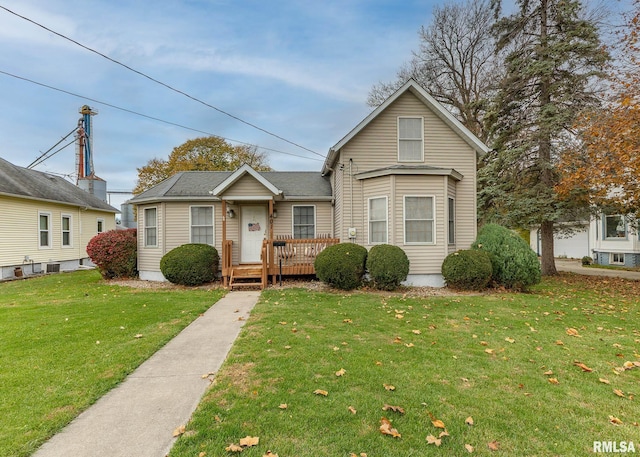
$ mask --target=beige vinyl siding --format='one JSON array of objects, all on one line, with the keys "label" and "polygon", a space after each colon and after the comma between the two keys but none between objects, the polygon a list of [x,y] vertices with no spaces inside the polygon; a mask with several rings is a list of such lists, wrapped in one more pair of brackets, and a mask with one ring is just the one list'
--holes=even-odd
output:
[{"label": "beige vinyl siding", "polygon": [[332,210],[331,203],[327,201],[322,201],[318,202],[312,201],[282,201],[277,203],[275,207],[277,211],[277,217],[274,221],[274,236],[293,236],[293,224],[292,226],[293,215],[292,206],[315,206],[315,220],[316,224],[315,229],[316,236],[323,235],[333,235],[331,211]]},{"label": "beige vinyl siding", "polygon": [[[456,182],[453,178],[447,177],[448,191],[448,198],[454,198],[454,221],[455,227],[454,238],[455,244],[448,244],[448,254],[452,253],[457,251],[458,235],[459,228],[458,223],[458,217],[459,213],[456,192],[457,188],[456,186]],[[447,203],[447,222],[448,227],[448,200]],[[448,232],[447,234],[447,243],[448,241]]]},{"label": "beige vinyl siding", "polygon": [[[3,213],[0,219],[0,266],[22,265],[25,257],[29,256],[35,263],[58,262],[84,259],[88,257],[86,253],[86,246],[91,238],[96,234],[95,227],[88,225],[87,221],[102,217],[105,222],[105,230],[115,229],[115,213],[87,210],[72,206],[4,196],[0,196],[0,204]],[[39,212],[50,214],[50,232],[51,248],[39,248]],[[71,215],[71,247],[62,247],[62,214]]]},{"label": "beige vinyl siding", "polygon": [[254,196],[272,196],[273,194],[262,184],[252,176],[248,174],[245,174],[236,182],[225,191],[223,195],[228,196],[247,197]]},{"label": "beige vinyl siding", "polygon": [[343,221],[343,209],[342,205],[343,199],[343,190],[344,174],[343,170],[337,169],[331,176],[334,201],[334,224],[333,231],[334,235],[344,241],[347,239],[347,234],[345,233]]},{"label": "beige vinyl siding", "polygon": [[354,186],[362,190],[359,192],[354,192],[354,199],[355,201],[354,208],[359,207],[358,214],[362,216],[355,219],[357,232],[356,242],[369,247],[376,243],[370,243],[369,224],[369,199],[379,197],[387,197],[387,243],[391,243],[395,236],[391,215],[392,201],[391,194],[392,184],[392,177],[388,176],[383,177],[375,178],[355,182]]},{"label": "beige vinyl siding", "polygon": [[[138,227],[137,231],[138,239],[138,270],[143,271],[160,271],[160,261],[165,252],[164,249],[164,236],[165,232],[164,227],[164,203],[157,203],[153,204],[143,205],[138,206]],[[157,246],[151,247],[145,246],[145,209],[156,208],[157,226]]]}]

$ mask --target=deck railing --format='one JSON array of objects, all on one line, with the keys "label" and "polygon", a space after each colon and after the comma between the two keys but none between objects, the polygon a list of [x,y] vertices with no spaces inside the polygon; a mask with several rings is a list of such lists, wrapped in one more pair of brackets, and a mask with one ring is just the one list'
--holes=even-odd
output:
[{"label": "deck railing", "polygon": [[225,288],[227,286],[227,282],[233,265],[233,240],[224,240],[222,244],[222,260],[221,258],[222,266],[222,272],[223,284]]},{"label": "deck railing", "polygon": [[317,255],[327,247],[341,242],[336,238],[322,237],[311,239],[296,239],[289,237],[279,237],[274,240],[265,240],[263,245],[268,258],[268,274],[272,275],[274,283],[277,275],[306,275],[315,274],[314,262]]}]

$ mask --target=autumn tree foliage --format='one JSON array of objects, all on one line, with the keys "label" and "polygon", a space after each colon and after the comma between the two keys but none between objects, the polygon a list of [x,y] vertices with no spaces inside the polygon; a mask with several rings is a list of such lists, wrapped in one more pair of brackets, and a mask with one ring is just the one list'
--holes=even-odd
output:
[{"label": "autumn tree foliage", "polygon": [[569,198],[580,198],[596,210],[605,209],[619,213],[637,215],[640,208],[640,42],[640,0],[635,0],[634,11],[627,15],[625,30],[618,43],[618,52],[621,58],[610,69],[612,95],[606,104],[600,109],[589,110],[582,113],[575,124],[577,139],[564,155],[561,163],[562,179],[556,188],[560,194]]},{"label": "autumn tree foliage", "polygon": [[183,144],[174,148],[167,160],[155,158],[150,160],[146,165],[138,168],[138,181],[133,191],[136,195],[150,188],[178,172],[187,171],[221,171],[234,170],[246,163],[257,170],[264,171],[270,170],[265,155],[258,152],[256,146],[238,145],[231,145],[221,137],[213,136],[191,139]]},{"label": "autumn tree foliage", "polygon": [[[601,45],[596,24],[587,18],[581,2],[576,0],[517,0],[517,13],[499,19],[495,27],[499,49],[507,50],[505,74],[496,97],[491,116],[495,153],[488,155],[487,165],[479,171],[482,186],[480,212],[487,219],[512,227],[526,227],[539,226],[541,235],[542,274],[556,274],[554,256],[553,235],[556,222],[566,219],[575,208],[572,201],[560,198],[554,190],[559,178],[557,168],[558,146],[569,133],[578,113],[587,107],[597,105],[599,98],[591,82],[602,74],[608,55]],[[493,0],[494,6],[499,7],[501,1]]]}]

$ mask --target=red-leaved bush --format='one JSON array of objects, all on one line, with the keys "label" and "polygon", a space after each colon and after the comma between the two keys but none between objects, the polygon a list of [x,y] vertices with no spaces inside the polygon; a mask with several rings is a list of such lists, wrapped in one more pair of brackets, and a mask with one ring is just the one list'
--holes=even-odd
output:
[{"label": "red-leaved bush", "polygon": [[93,263],[97,265],[101,274],[105,279],[137,277],[137,229],[127,229],[125,230],[113,230],[101,233],[93,237],[88,244],[86,250]]}]

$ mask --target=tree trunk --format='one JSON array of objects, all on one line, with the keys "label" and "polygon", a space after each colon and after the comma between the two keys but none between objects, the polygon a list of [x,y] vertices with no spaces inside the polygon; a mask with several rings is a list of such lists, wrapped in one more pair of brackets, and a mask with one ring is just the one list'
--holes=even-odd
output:
[{"label": "tree trunk", "polygon": [[541,241],[541,267],[542,275],[552,276],[558,273],[555,265],[554,244],[554,223],[551,221],[544,221],[540,227]]}]

